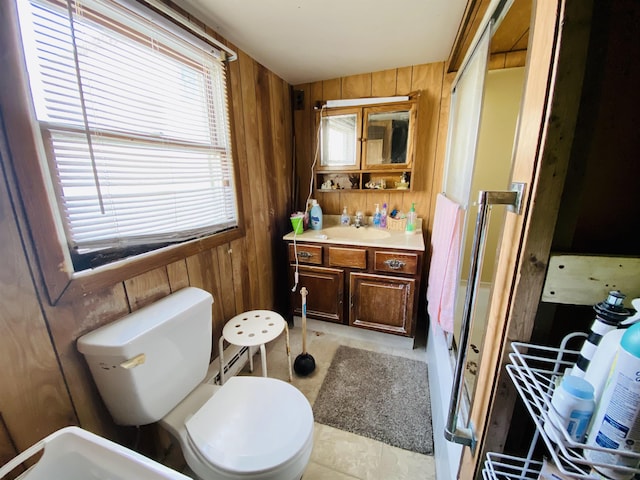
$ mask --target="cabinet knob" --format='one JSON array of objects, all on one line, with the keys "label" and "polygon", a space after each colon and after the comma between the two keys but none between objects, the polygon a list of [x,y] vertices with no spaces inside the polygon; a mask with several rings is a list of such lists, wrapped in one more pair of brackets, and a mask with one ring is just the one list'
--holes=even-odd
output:
[{"label": "cabinet knob", "polygon": [[406,263],[400,260],[396,259],[390,259],[385,261],[384,260],[384,264],[388,266],[391,269],[397,270],[403,268],[406,264]]},{"label": "cabinet knob", "polygon": [[298,257],[302,258],[307,259],[311,258],[313,255],[312,253],[306,251],[302,251],[297,253]]}]

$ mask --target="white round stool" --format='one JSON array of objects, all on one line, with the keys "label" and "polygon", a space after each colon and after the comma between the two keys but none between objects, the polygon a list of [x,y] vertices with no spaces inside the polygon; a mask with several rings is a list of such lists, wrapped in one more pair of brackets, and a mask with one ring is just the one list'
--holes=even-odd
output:
[{"label": "white round stool", "polygon": [[[267,377],[267,369],[265,344],[277,338],[284,330],[286,334],[286,349],[288,364],[289,381],[292,381],[292,374],[290,353],[289,332],[287,323],[282,316],[275,312],[267,310],[252,310],[235,316],[225,324],[219,342],[220,375],[221,385],[225,382],[224,374],[223,341],[225,340],[233,345],[250,347],[259,345],[261,357],[263,377]],[[250,368],[253,372],[253,359],[249,350]]]}]

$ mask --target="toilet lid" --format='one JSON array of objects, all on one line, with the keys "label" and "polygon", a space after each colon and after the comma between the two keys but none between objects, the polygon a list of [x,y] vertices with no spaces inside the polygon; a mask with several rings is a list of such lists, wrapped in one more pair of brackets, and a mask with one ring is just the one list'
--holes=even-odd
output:
[{"label": "toilet lid", "polygon": [[250,472],[270,469],[286,462],[301,450],[312,434],[313,428],[313,415],[309,402],[299,390],[287,383],[279,380],[260,377],[239,376],[230,378],[185,424],[193,444],[204,458],[214,465],[227,471]]}]

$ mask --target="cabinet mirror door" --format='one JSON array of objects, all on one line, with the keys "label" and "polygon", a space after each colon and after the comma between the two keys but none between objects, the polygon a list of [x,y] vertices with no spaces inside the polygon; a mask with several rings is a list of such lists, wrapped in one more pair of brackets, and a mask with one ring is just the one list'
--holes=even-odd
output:
[{"label": "cabinet mirror door", "polygon": [[359,168],[360,162],[360,144],[361,120],[360,109],[342,109],[323,114],[321,122],[321,141],[320,164],[322,168],[339,168],[343,169],[348,168]]},{"label": "cabinet mirror door", "polygon": [[365,167],[371,167],[388,165],[397,166],[407,166],[411,161],[411,149],[412,145],[411,138],[413,126],[413,109],[404,107],[397,107],[390,109],[386,107],[374,107],[365,109],[364,130],[365,134],[364,151],[364,161]]}]

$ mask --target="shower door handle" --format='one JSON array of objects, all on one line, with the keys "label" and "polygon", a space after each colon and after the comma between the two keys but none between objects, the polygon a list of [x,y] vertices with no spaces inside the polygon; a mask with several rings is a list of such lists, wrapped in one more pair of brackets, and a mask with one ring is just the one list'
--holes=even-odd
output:
[{"label": "shower door handle", "polygon": [[468,446],[475,452],[476,438],[472,427],[458,427],[458,415],[460,407],[463,389],[463,376],[469,343],[471,323],[472,317],[475,307],[485,245],[486,229],[488,222],[490,205],[507,205],[509,210],[519,215],[521,213],[522,197],[525,187],[525,183],[512,183],[510,191],[480,191],[478,199],[478,210],[475,228],[463,314],[460,330],[460,336],[447,421],[444,434],[446,440]]}]

